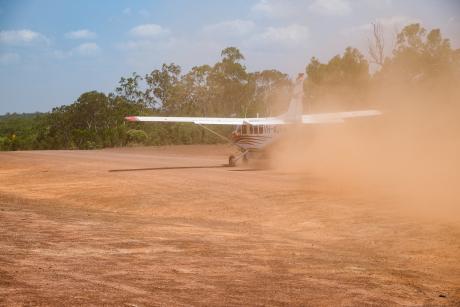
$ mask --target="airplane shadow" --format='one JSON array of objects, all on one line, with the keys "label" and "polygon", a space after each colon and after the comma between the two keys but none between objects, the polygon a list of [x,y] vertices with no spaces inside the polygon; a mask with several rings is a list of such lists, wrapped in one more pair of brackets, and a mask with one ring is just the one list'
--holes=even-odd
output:
[{"label": "airplane shadow", "polygon": [[263,171],[268,169],[260,168],[245,168],[243,169],[230,169],[229,171],[240,172],[244,172],[259,171]]},{"label": "airplane shadow", "polygon": [[108,171],[110,172],[119,172],[140,171],[148,171],[167,170],[188,169],[205,169],[222,168],[226,168],[230,166],[227,164],[222,164],[224,165],[212,166],[178,166],[172,167],[174,166],[168,167],[161,167],[141,168],[121,169],[112,169]]},{"label": "airplane shadow", "polygon": [[169,170],[190,169],[205,169],[224,168],[228,168],[230,172],[231,171],[243,172],[244,171],[261,171],[265,169],[261,168],[251,168],[235,169],[231,167],[227,164],[222,164],[224,165],[208,166],[182,166],[160,167],[142,168],[120,169],[112,169],[107,171],[110,172],[125,172],[146,171],[154,171]]}]

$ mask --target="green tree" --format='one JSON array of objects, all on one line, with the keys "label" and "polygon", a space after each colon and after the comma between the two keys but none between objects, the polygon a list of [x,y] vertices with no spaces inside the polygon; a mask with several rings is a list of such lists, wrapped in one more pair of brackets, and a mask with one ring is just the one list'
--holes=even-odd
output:
[{"label": "green tree", "polygon": [[213,69],[208,65],[194,66],[187,74],[183,76],[181,81],[183,88],[183,101],[180,113],[197,116],[207,116],[216,114],[212,107],[213,97],[208,80],[208,79]]},{"label": "green tree", "polygon": [[145,78],[147,88],[144,95],[148,106],[155,108],[161,109],[163,113],[170,114],[180,111],[181,107],[182,90],[180,82],[181,70],[180,66],[173,63],[169,64],[163,64],[161,70],[155,69],[151,73],[146,75]]},{"label": "green tree", "polygon": [[140,83],[144,79],[135,72],[133,72],[131,76],[126,78],[122,77],[119,82],[119,86],[115,90],[116,95],[122,97],[131,103],[146,106],[147,103],[145,99],[145,94],[140,88]]},{"label": "green tree", "polygon": [[247,109],[245,113],[248,114],[258,114],[262,116],[271,116],[279,114],[285,111],[290,98],[291,83],[288,77],[288,75],[274,69],[272,70],[266,70],[259,72],[250,73],[250,83],[254,84],[253,97],[249,102],[253,100],[253,104],[246,104]]},{"label": "green tree", "polygon": [[360,106],[365,102],[366,91],[370,82],[369,66],[367,61],[358,49],[347,47],[343,55],[336,55],[326,64],[321,63],[317,58],[313,57],[306,68],[307,79],[305,89],[307,97],[314,106],[320,108],[329,106],[335,108],[344,108]]},{"label": "green tree", "polygon": [[431,82],[435,80],[442,82],[446,82],[446,80],[459,80],[460,72],[460,49],[455,50],[451,47],[449,39],[443,38],[439,29],[433,29],[429,32],[418,23],[405,26],[397,36],[397,41],[393,53],[393,57],[386,60],[381,70],[376,76],[380,82],[385,79],[394,83],[407,83],[411,84],[423,82]]},{"label": "green tree", "polygon": [[223,116],[248,115],[244,114],[251,97],[251,86],[249,83],[249,76],[246,71],[246,67],[240,62],[245,58],[238,49],[234,47],[228,47],[221,52],[222,60],[213,66],[211,74],[208,79],[210,84],[210,89],[213,93],[213,105],[215,110],[219,110],[219,113]]}]

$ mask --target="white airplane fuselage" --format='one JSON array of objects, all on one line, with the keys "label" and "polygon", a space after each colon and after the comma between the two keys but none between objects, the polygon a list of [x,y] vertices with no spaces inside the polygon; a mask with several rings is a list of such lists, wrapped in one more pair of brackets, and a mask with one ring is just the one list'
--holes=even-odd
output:
[{"label": "white airplane fuselage", "polygon": [[240,125],[233,131],[231,135],[231,139],[234,143],[234,144],[243,149],[250,151],[259,151],[272,144],[277,141],[280,137],[281,133],[281,127],[274,125]]}]

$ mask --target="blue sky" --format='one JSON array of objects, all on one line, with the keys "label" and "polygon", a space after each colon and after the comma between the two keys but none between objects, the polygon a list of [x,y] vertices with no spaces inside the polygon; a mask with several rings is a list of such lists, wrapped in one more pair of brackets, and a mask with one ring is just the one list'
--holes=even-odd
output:
[{"label": "blue sky", "polygon": [[135,71],[143,75],[165,63],[174,62],[186,70],[196,65],[215,63],[219,58],[221,50],[228,46],[238,46],[246,58],[246,65],[250,71],[274,68],[293,75],[304,70],[311,57],[315,56],[324,61],[341,52],[349,45],[357,47],[366,55],[371,22],[379,22],[385,27],[387,51],[391,50],[394,31],[411,22],[421,22],[427,29],[440,28],[445,36],[451,39],[453,47],[460,48],[460,1],[410,0],[313,0],[309,1],[293,0],[253,0],[213,1],[209,0],[129,1],[70,1],[60,0],[8,1],[0,0],[0,113],[17,112],[49,111],[52,107],[72,103],[85,91],[96,90],[108,93],[115,88],[121,76],[126,76]]}]

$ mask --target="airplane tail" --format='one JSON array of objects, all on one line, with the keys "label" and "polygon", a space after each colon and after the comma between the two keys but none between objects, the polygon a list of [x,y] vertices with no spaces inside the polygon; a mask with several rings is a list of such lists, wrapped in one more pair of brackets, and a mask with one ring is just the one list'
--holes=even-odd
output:
[{"label": "airplane tail", "polygon": [[287,112],[282,115],[283,119],[284,119],[290,122],[302,122],[303,106],[303,87],[305,75],[302,73],[298,75],[293,91],[293,94],[289,104]]}]

